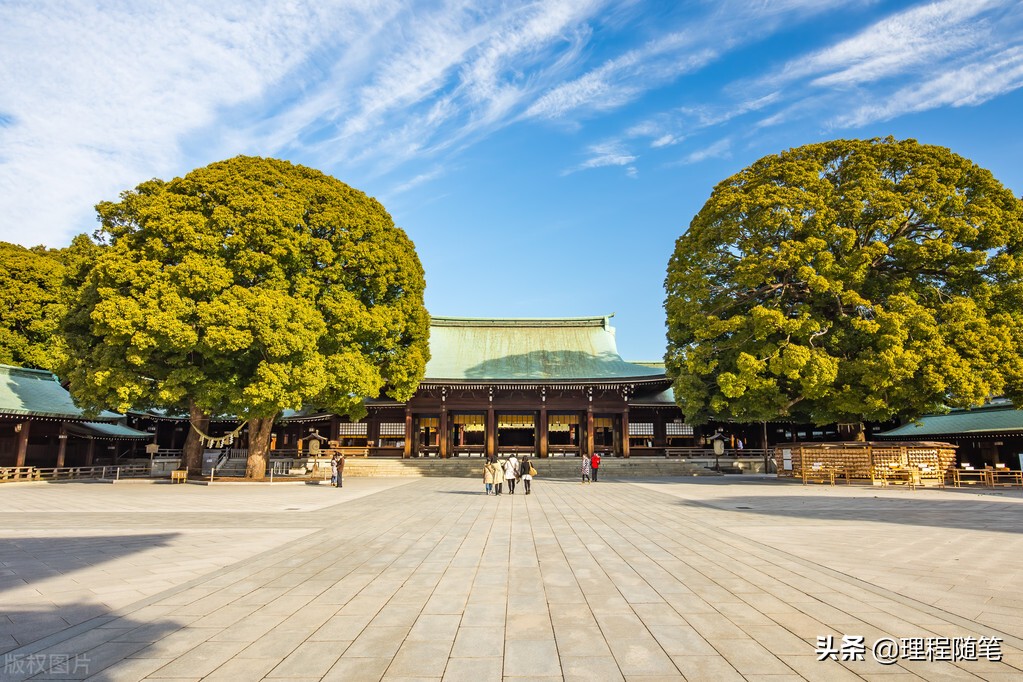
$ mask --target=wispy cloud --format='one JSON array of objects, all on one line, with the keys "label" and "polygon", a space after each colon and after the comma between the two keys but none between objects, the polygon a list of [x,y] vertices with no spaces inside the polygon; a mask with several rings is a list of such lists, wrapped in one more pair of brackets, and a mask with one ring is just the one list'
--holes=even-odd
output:
[{"label": "wispy cloud", "polygon": [[732,142],[730,138],[723,138],[706,147],[694,151],[688,154],[675,165],[687,165],[701,162],[709,159],[718,158],[726,158],[730,157]]},{"label": "wispy cloud", "polygon": [[190,132],[213,123],[221,110],[261,97],[270,84],[282,78],[301,61],[308,45],[317,45],[327,36],[329,26],[349,26],[354,33],[361,23],[358,6],[342,8],[272,4],[262,7],[240,2],[125,5],[51,2],[47,3],[4,3],[0,8],[0,98],[14,123],[0,133],[0,210],[14,234],[5,237],[56,244],[66,243],[66,235],[89,226],[92,205],[155,175],[171,174],[180,169],[181,139]]},{"label": "wispy cloud", "polygon": [[995,19],[989,12],[1007,5],[1006,0],[944,0],[906,10],[879,21],[852,37],[820,51],[792,60],[777,74],[771,77],[769,81],[785,81],[811,76],[813,85],[829,87],[846,86],[875,81],[939,62],[948,56],[981,48],[991,32],[990,22]]},{"label": "wispy cloud", "polygon": [[684,29],[653,39],[641,47],[629,50],[574,79],[549,89],[525,111],[524,116],[547,119],[558,119],[573,113],[590,114],[618,108],[633,101],[648,91],[674,81],[685,74],[697,71],[737,46],[760,39],[791,23],[843,4],[861,4],[854,0],[845,3],[804,0],[753,4],[734,1],[717,3],[715,12],[693,16]]},{"label": "wispy cloud", "polygon": [[401,194],[421,185],[437,179],[443,176],[445,172],[443,168],[435,168],[427,172],[421,173],[393,187],[387,194],[394,195]]},{"label": "wispy cloud", "polygon": [[[582,162],[562,161],[567,173],[614,166],[637,178],[639,155],[681,155],[684,164],[721,156],[765,126],[812,119],[816,126],[851,127],[932,107],[974,105],[1021,86],[1023,7],[1017,0],[942,0],[916,4],[774,68],[751,64],[742,79],[715,89],[695,75],[724,56],[824,12],[871,5],[872,0],[723,0],[652,9],[633,0],[435,0],[297,0],[286,2],[226,0],[212,5],[186,0],[176,4],[44,0],[0,3],[0,214],[6,218],[2,238],[62,245],[73,232],[93,227],[93,204],[152,176],[169,177],[237,153],[281,156],[328,170],[351,182],[396,195],[439,180],[467,148],[509,126],[542,126],[577,135]],[[714,132],[719,142],[693,152],[686,145],[755,112],[761,121],[738,132]],[[632,126],[615,119],[617,134],[590,120],[636,105]],[[639,107],[670,92],[664,113],[653,115]]]},{"label": "wispy cloud", "polygon": [[1019,51],[1023,45],[1023,6],[1015,0],[941,0],[909,8],[876,21],[859,32],[828,47],[794,58],[776,71],[755,79],[747,79],[731,85],[730,89],[744,93],[768,90],[781,94],[797,93],[756,123],[755,130],[813,116],[830,129],[856,127],[906,114],[939,107],[975,105],[1020,87]]},{"label": "wispy cloud", "polygon": [[1015,47],[993,55],[984,61],[970,64],[946,73],[939,74],[925,81],[900,88],[884,101],[860,106],[848,114],[840,115],[833,121],[833,125],[846,127],[862,125],[871,121],[886,120],[903,114],[947,106],[959,107],[977,105],[1007,92],[1023,87],[1023,47]]},{"label": "wispy cloud", "polygon": [[590,157],[578,165],[562,172],[562,176],[583,170],[612,166],[631,166],[630,174],[634,175],[639,172],[631,165],[639,158],[627,150],[620,141],[609,141],[603,143],[595,144],[588,147],[587,152]]}]

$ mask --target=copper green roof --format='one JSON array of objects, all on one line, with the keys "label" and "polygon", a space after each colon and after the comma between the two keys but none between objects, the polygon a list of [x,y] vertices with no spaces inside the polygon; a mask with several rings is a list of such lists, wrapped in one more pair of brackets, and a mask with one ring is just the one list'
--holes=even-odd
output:
[{"label": "copper green roof", "polygon": [[610,316],[577,318],[512,319],[432,317],[430,343],[431,359],[427,366],[424,382],[437,381],[570,381],[639,379],[644,380],[664,379],[663,370],[625,362],[618,353],[614,329],[610,324]]},{"label": "copper green roof", "polygon": [[[53,374],[47,371],[0,365],[0,414],[6,415],[79,420],[84,418],[83,411],[75,405],[68,391],[63,388]],[[97,417],[101,419],[117,419],[120,415],[104,411]]]},{"label": "copper green roof", "polygon": [[929,415],[921,417],[917,423],[910,423],[882,433],[874,434],[881,438],[915,438],[937,436],[980,436],[1011,432],[1023,432],[1023,412],[1007,402],[969,410],[955,410],[943,415]]},{"label": "copper green roof", "polygon": [[79,424],[68,425],[68,429],[72,432],[83,436],[100,439],[119,440],[129,439],[134,440],[149,439],[153,438],[153,434],[117,424],[94,422],[83,422]]},{"label": "copper green roof", "polygon": [[639,407],[672,407],[677,405],[674,398],[673,389],[670,387],[662,391],[653,390],[653,391],[638,392],[629,398],[629,405]]}]

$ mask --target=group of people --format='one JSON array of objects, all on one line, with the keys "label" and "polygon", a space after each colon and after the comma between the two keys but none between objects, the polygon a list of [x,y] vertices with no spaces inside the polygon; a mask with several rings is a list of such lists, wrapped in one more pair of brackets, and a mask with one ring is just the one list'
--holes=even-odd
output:
[{"label": "group of people", "polygon": [[[502,495],[504,485],[510,494],[514,494],[517,481],[522,480],[526,496],[531,493],[531,482],[536,470],[532,467],[528,457],[524,457],[520,460],[514,454],[504,460],[497,457],[489,457],[483,467],[483,479],[487,495]],[[591,455],[584,454],[582,460],[581,474],[583,483],[597,482],[601,459],[598,453]]]},{"label": "group of people", "polygon": [[508,459],[502,460],[496,457],[489,457],[484,465],[483,478],[487,495],[501,495],[503,491],[503,486],[507,485],[509,493],[514,495],[517,481],[522,480],[526,496],[531,494],[531,483],[535,470],[532,466],[528,457],[524,457],[520,460],[515,455],[511,455]]},{"label": "group of people", "polygon": [[331,469],[331,485],[335,487],[341,488],[343,481],[343,474],[345,459],[343,453],[332,456],[330,465]]}]

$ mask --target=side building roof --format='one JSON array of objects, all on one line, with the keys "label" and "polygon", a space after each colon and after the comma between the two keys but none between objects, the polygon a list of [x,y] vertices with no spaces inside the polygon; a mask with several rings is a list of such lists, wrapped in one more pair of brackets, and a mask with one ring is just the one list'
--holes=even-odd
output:
[{"label": "side building roof", "polygon": [[623,381],[627,380],[650,381],[664,380],[664,370],[624,361],[618,353],[614,329],[610,324],[610,316],[572,318],[481,318],[433,317],[431,322],[430,357],[423,383],[467,383],[497,381],[524,382],[548,382]]},{"label": "side building roof", "polygon": [[875,438],[890,439],[916,439],[935,436],[950,437],[961,436],[984,437],[1010,433],[1023,434],[1023,412],[1007,401],[1001,401],[970,410],[956,409],[947,414],[922,416],[916,423],[909,423],[885,432],[874,434]]},{"label": "side building roof", "polygon": [[[62,387],[55,376],[50,371],[23,368],[5,365],[0,365],[0,415],[73,420],[86,420],[83,411],[75,405],[68,391]],[[104,410],[99,415],[89,418],[90,421],[103,420],[118,420],[121,415]]]}]

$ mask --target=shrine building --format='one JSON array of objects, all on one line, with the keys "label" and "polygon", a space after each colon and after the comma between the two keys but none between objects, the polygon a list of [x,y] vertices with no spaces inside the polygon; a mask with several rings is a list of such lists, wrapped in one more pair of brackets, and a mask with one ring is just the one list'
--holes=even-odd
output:
[{"label": "shrine building", "polygon": [[406,403],[385,399],[367,401],[368,417],[355,423],[325,412],[285,413],[276,429],[274,450],[302,449],[314,434],[337,442],[344,448],[365,448],[370,456],[410,457],[423,456],[445,457],[520,452],[546,457],[600,453],[613,456],[662,455],[667,447],[693,447],[696,435],[690,425],[683,423],[662,364],[625,362],[619,354],[609,316],[572,318],[522,319],[432,317],[429,360],[424,377],[413,398]]}]

